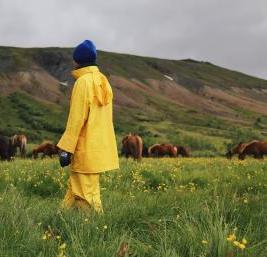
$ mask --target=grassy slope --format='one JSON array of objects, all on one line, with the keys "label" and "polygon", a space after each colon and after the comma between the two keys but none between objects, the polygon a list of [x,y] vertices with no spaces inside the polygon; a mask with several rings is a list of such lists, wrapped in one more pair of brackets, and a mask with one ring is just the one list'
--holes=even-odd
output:
[{"label": "grassy slope", "polygon": [[173,76],[176,79],[183,85],[194,90],[199,86],[207,85],[215,87],[226,88],[234,86],[249,88],[266,88],[267,84],[266,80],[249,76],[245,74],[220,67],[212,64],[208,62],[204,62],[192,60],[167,60],[147,57],[133,56],[135,55],[119,54],[100,51],[99,62],[105,69],[107,73],[119,75],[130,78],[136,78],[142,80],[145,78],[149,78],[162,79],[164,74]]},{"label": "grassy slope", "polygon": [[57,140],[58,135],[64,131],[64,125],[61,121],[66,119],[66,111],[62,111],[62,109],[55,105],[51,104],[45,104],[40,102],[33,99],[29,96],[23,93],[18,93],[13,94],[6,97],[0,97],[0,115],[2,119],[0,130],[0,133],[6,135],[12,135],[16,133],[23,133],[29,135],[29,139],[35,141],[40,141],[44,139],[48,139]]},{"label": "grassy slope", "polygon": [[[243,162],[226,160],[218,158],[208,159],[196,159],[147,159],[139,163],[129,160],[121,159],[121,171],[104,174],[101,179],[102,197],[105,211],[104,215],[97,216],[92,213],[85,214],[72,211],[61,211],[59,205],[65,192],[67,175],[59,166],[57,160],[30,161],[17,160],[11,163],[4,162],[0,163],[0,252],[2,257],[30,257],[34,256],[45,257],[57,256],[60,251],[59,246],[66,242],[65,256],[96,256],[103,257],[117,256],[118,247],[124,242],[129,248],[125,256],[152,257],[191,257],[195,256],[210,257],[225,257],[229,256],[242,257],[255,256],[262,257],[266,256],[266,178],[267,162],[250,159]],[[246,249],[241,250],[225,239],[234,232],[239,242],[244,237],[248,242]],[[44,235],[48,235],[48,239],[42,239]]]},{"label": "grassy slope", "polygon": [[[182,145],[190,146],[196,153],[200,150],[206,150],[209,154],[216,153],[224,153],[226,146],[233,141],[234,144],[238,142],[253,139],[264,139],[267,135],[267,123],[265,117],[255,114],[250,118],[251,124],[246,126],[238,124],[231,123],[219,118],[210,115],[193,112],[191,110],[181,109],[177,110],[177,107],[161,101],[157,101],[157,99],[149,99],[154,102],[155,113],[147,113],[146,110],[135,112],[129,109],[125,109],[116,114],[116,127],[119,135],[131,132],[137,132],[145,138],[145,143],[149,145],[160,142],[175,142]],[[255,122],[258,117],[262,117],[260,123]]]},{"label": "grassy slope", "polygon": [[[236,114],[245,121],[244,124],[234,124],[221,118],[198,112],[197,110],[178,107],[159,94],[154,96],[145,95],[145,105],[138,110],[119,105],[115,113],[115,125],[118,136],[118,140],[124,134],[130,131],[140,133],[148,144],[169,141],[188,145],[195,150],[204,149],[220,152],[224,151],[224,144],[228,143],[230,139],[236,139],[241,130],[245,139],[252,138],[264,138],[267,134],[267,117],[244,109],[235,109]],[[206,62],[187,60],[176,61],[105,52],[99,51],[99,63],[106,74],[120,76],[130,80],[134,78],[148,86],[146,78],[161,80],[164,74],[170,75],[179,83],[195,93],[205,85],[222,89],[229,88],[233,86],[258,89],[267,88],[267,81],[225,69]],[[38,142],[48,138],[57,140],[64,128],[68,108],[64,106],[63,109],[56,105],[49,105],[37,101],[24,92],[18,92],[16,96],[0,97],[0,112],[2,120],[0,129],[1,133],[9,135],[20,132],[26,133],[33,140]],[[12,77],[13,72],[35,69],[43,69],[60,81],[70,80],[69,71],[71,64],[70,49],[55,48],[35,49],[7,48],[0,47],[0,76],[8,74]],[[15,98],[23,103],[17,103],[11,98]],[[24,94],[19,98],[18,94]]]}]

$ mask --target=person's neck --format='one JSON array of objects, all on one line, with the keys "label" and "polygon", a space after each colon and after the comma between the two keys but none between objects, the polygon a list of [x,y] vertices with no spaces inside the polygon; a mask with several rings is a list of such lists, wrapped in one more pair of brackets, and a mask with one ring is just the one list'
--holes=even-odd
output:
[{"label": "person's neck", "polygon": [[90,66],[99,66],[94,62],[92,63],[88,63],[80,65],[79,65],[75,68],[78,69]]}]

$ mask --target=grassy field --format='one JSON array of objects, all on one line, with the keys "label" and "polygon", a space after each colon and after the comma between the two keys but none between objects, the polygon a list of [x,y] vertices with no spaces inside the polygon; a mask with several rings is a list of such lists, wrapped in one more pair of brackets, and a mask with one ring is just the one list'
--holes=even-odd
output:
[{"label": "grassy field", "polygon": [[101,257],[122,256],[185,257],[223,257],[250,256],[265,257],[267,248],[266,233],[267,222],[266,213],[267,161],[248,159],[242,162],[237,160],[230,161],[222,158],[203,158],[173,159],[144,159],[140,164],[131,160],[121,159],[121,171],[105,173],[101,179],[102,199],[105,213],[101,215],[80,212],[76,210],[65,211],[60,208],[60,203],[65,193],[68,169],[61,169],[56,159],[32,160],[17,160],[10,163],[0,162],[0,256],[11,257],[52,257],[56,256],[79,257],[88,256]]}]

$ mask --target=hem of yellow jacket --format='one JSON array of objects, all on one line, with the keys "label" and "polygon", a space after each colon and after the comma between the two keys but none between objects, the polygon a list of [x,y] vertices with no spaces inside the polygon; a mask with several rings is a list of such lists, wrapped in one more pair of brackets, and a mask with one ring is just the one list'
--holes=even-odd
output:
[{"label": "hem of yellow jacket", "polygon": [[89,174],[94,174],[108,172],[114,171],[118,171],[120,169],[119,166],[115,168],[102,169],[104,170],[96,171],[86,171],[74,170],[72,169],[71,171],[76,173]]}]

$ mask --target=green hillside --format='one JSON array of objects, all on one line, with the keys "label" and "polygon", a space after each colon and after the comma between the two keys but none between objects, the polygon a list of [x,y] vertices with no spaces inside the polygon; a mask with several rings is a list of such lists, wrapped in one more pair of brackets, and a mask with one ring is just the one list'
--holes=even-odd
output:
[{"label": "green hillside", "polygon": [[[121,137],[128,132],[136,132],[143,136],[147,144],[162,142],[171,142],[189,146],[197,153],[204,150],[209,154],[223,153],[227,144],[236,141],[267,137],[267,81],[223,68],[207,62],[191,60],[168,60],[99,51],[99,66],[108,77],[114,90],[114,121],[119,143]],[[71,49],[57,48],[37,48],[31,49],[0,47],[0,134],[11,135],[15,133],[24,133],[35,143],[48,139],[56,141],[64,130],[68,109],[68,103],[73,81],[70,75],[72,66]]]},{"label": "green hillside", "polygon": [[56,140],[58,135],[64,131],[64,124],[63,122],[66,118],[67,112],[63,110],[54,104],[48,105],[35,100],[25,94],[20,92],[16,92],[8,96],[0,96],[0,114],[3,124],[1,121],[0,133],[6,135],[12,135],[16,133],[22,133],[28,135],[30,139],[34,141],[38,141],[44,139],[49,139]]},{"label": "green hillside", "polygon": [[100,55],[99,62],[105,69],[107,73],[114,74],[130,78],[136,78],[142,80],[149,78],[162,79],[162,75],[164,74],[172,76],[175,80],[184,86],[194,90],[198,89],[205,85],[214,86],[212,87],[228,88],[233,86],[237,86],[247,88],[252,88],[267,89],[267,81],[262,79],[253,77],[242,73],[230,70],[214,65],[210,62],[198,61],[190,59],[180,60],[170,60],[147,57],[143,57],[131,55],[105,52],[100,51]]}]

